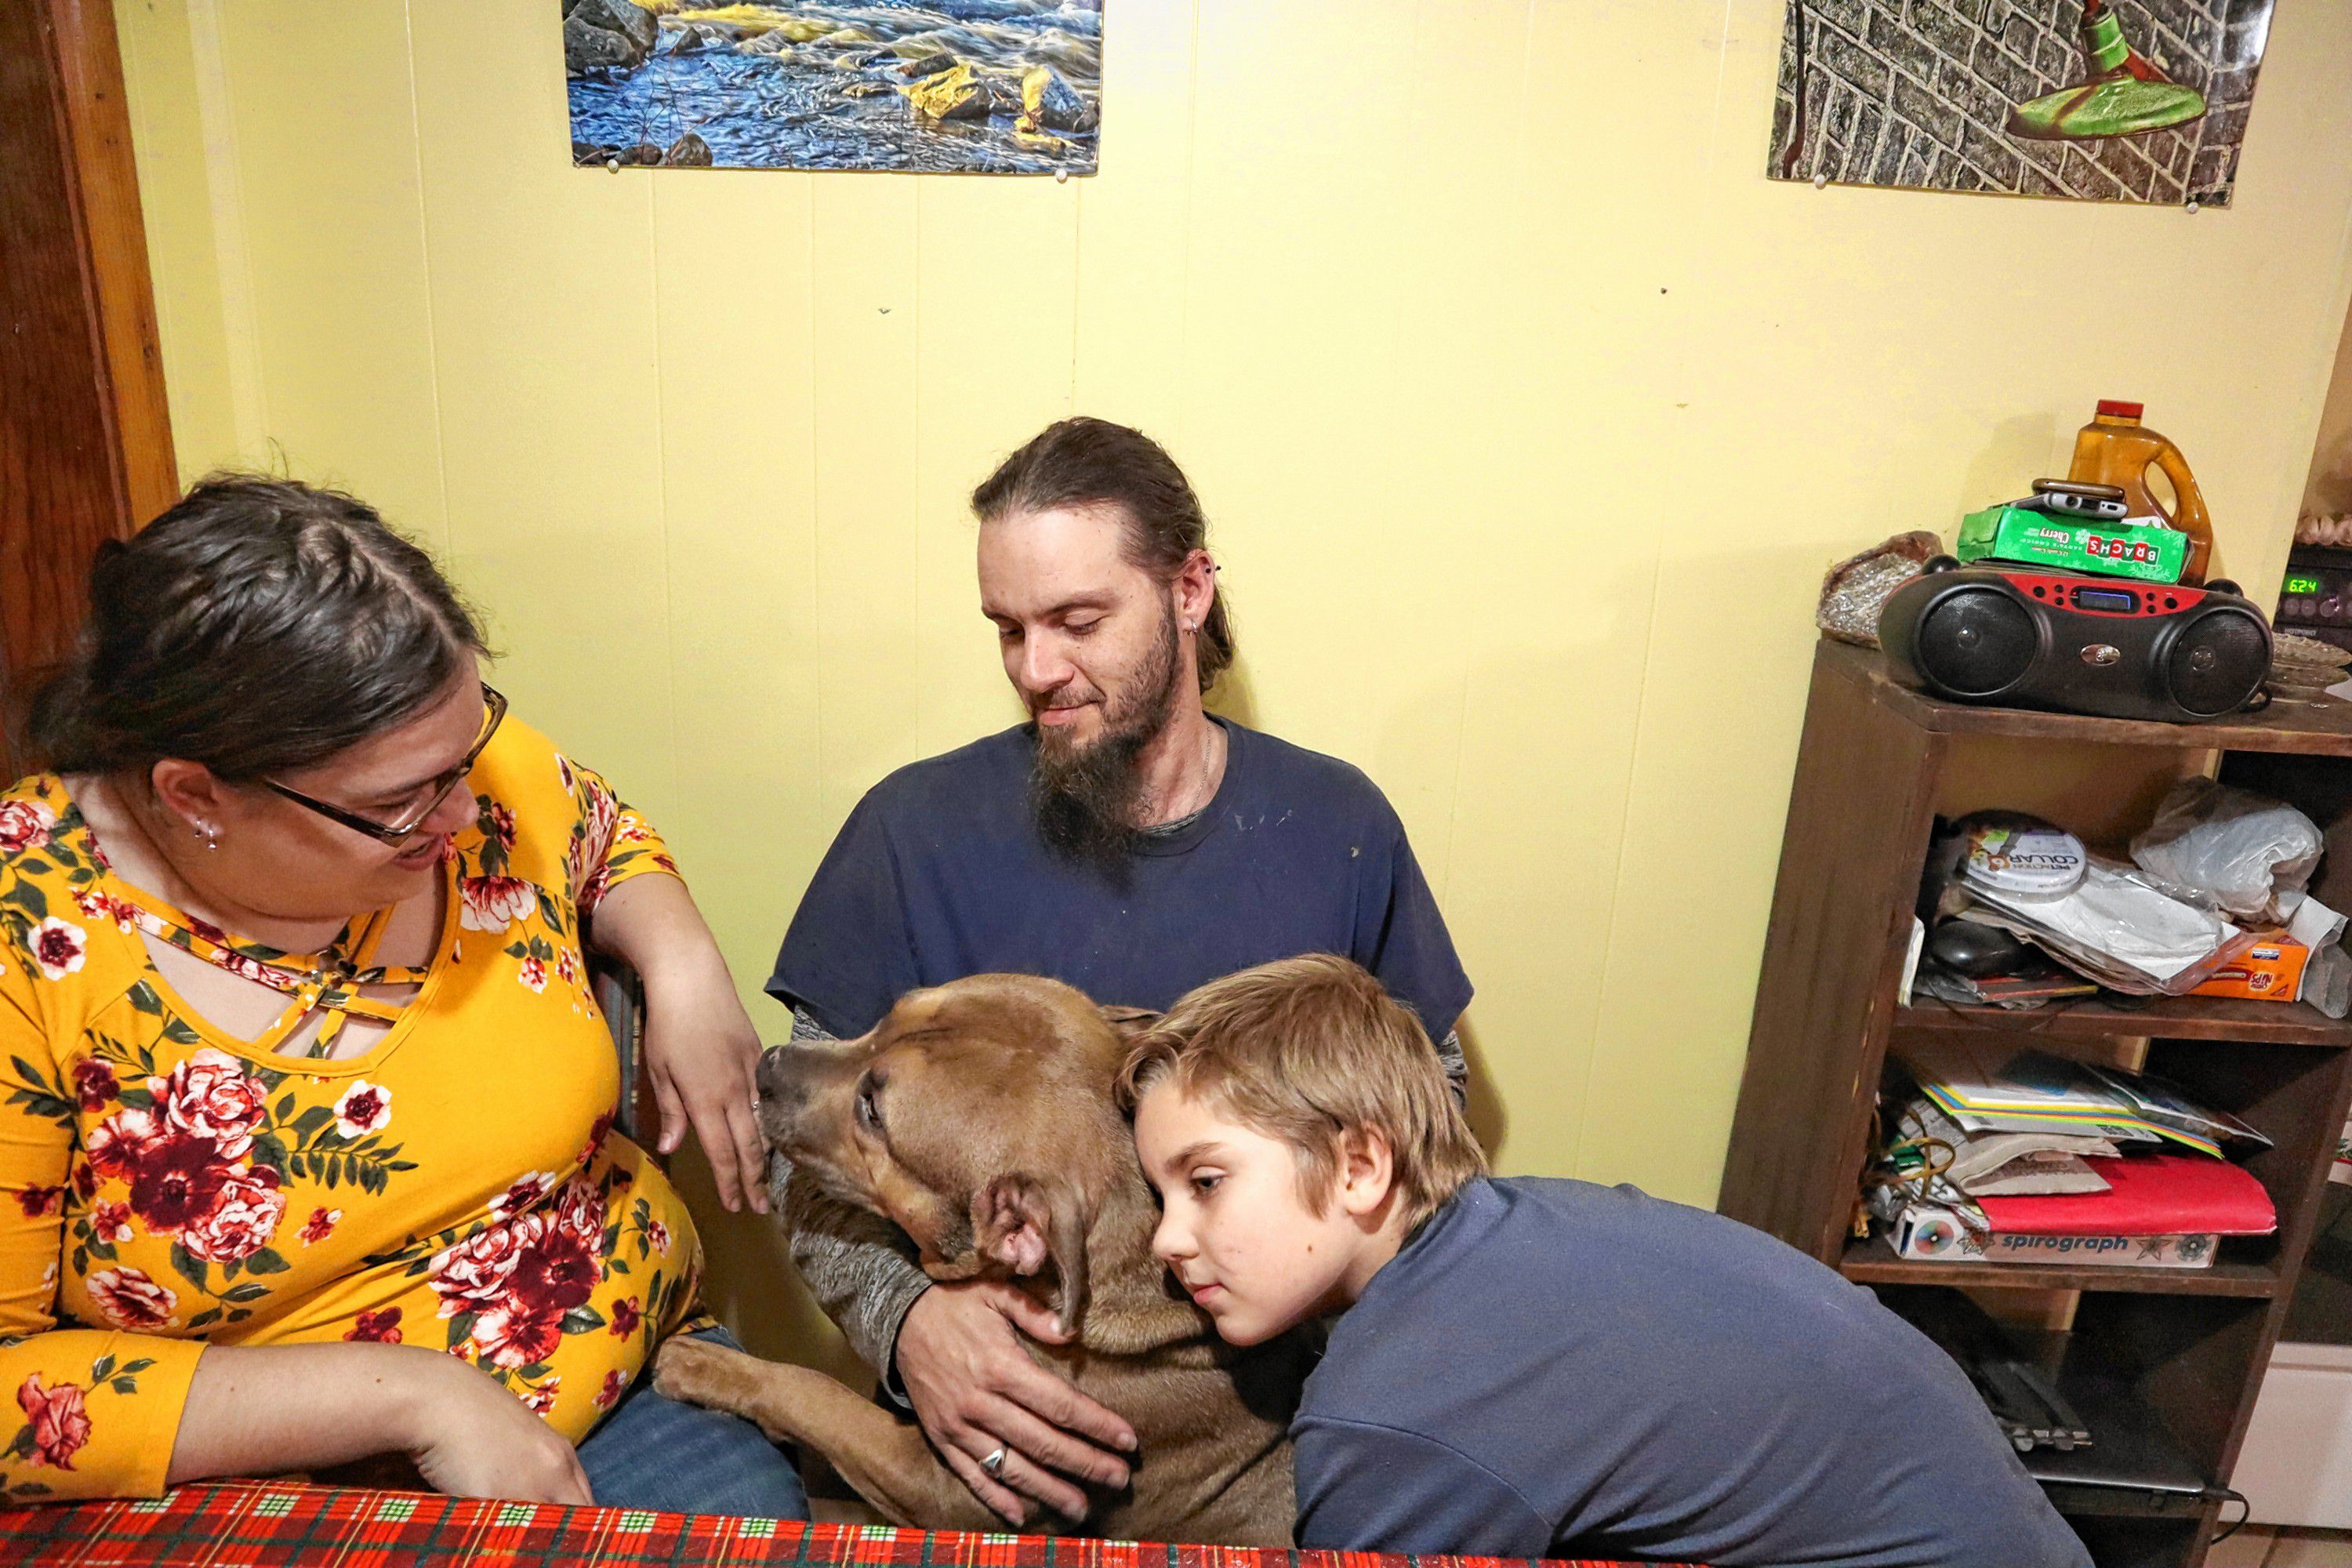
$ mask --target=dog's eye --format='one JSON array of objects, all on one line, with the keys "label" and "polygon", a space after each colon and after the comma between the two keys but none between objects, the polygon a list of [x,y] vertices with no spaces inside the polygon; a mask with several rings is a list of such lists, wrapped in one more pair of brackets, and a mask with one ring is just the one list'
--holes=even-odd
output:
[{"label": "dog's eye", "polygon": [[858,1121],[870,1131],[879,1131],[881,1128],[881,1116],[878,1106],[877,1085],[870,1077],[861,1082],[856,1095],[856,1109]]}]

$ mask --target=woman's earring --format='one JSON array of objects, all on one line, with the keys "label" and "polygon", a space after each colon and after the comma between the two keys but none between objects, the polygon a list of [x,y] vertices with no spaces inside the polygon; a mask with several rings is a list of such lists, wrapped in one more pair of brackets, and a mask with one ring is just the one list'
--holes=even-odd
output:
[{"label": "woman's earring", "polygon": [[203,840],[208,849],[216,850],[218,847],[218,828],[209,824],[197,824],[194,829],[195,837]]}]

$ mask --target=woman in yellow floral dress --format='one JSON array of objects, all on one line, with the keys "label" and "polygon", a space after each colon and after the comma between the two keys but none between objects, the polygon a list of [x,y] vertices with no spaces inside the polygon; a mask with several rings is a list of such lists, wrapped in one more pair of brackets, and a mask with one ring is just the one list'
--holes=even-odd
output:
[{"label": "woman in yellow floral dress", "polygon": [[663,1172],[613,1130],[617,1060],[583,973],[589,948],[629,961],[647,986],[646,1056],[672,1147],[690,1118],[727,1200],[762,1205],[752,1074],[759,1047],[711,940],[656,836],[602,780],[515,719],[479,677],[480,633],[430,561],[353,499],[279,480],[211,479],[131,541],[100,552],[80,651],[35,700],[27,732],[53,767],[0,794],[0,1488],[10,1500],[153,1494],[181,1479],[327,1468],[389,1454],[450,1493],[803,1516],[792,1464],[746,1424],[666,1402],[639,1376],[663,1336],[692,1331],[699,1242]]}]

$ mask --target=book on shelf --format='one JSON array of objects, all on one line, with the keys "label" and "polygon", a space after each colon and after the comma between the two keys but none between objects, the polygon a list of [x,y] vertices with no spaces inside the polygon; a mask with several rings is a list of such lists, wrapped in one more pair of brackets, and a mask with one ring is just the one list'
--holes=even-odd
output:
[{"label": "book on shelf", "polygon": [[2016,1236],[1970,1230],[1952,1211],[1932,1205],[1916,1205],[1898,1210],[1885,1236],[1896,1257],[1907,1261],[2187,1268],[2209,1268],[2218,1253],[2220,1237],[2211,1232],[2129,1237],[2089,1235]]},{"label": "book on shelf", "polygon": [[2224,1236],[2266,1235],[2276,1230],[2276,1207],[2258,1179],[2241,1166],[2194,1155],[2165,1153],[2083,1160],[2105,1184],[2105,1191],[1975,1198],[1983,1224],[1954,1208],[1923,1200],[1890,1207],[1888,1240],[1898,1257],[1916,1261],[2063,1263],[2070,1265],[2183,1268],[2209,1267]]}]

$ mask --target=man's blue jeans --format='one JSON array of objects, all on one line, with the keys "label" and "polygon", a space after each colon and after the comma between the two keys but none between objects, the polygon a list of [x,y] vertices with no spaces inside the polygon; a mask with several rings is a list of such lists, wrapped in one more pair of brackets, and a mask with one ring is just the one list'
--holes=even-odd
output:
[{"label": "man's blue jeans", "polygon": [[[678,1512],[808,1520],[809,1510],[792,1451],[777,1447],[752,1424],[734,1415],[668,1400],[654,1389],[649,1367],[577,1449],[597,1505]],[[730,1331],[721,1326],[691,1337],[740,1350],[740,1346]]]}]

